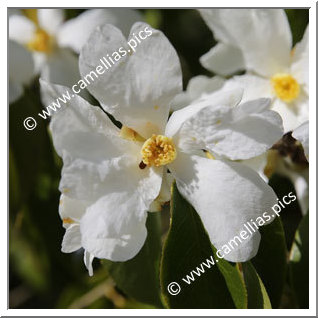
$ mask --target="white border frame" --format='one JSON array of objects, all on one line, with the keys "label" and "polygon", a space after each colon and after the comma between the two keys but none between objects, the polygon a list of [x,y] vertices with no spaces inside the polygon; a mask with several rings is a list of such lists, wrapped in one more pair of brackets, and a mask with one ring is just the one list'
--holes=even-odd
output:
[{"label": "white border frame", "polygon": [[[309,66],[310,85],[309,89],[310,145],[310,206],[310,245],[309,274],[310,278],[309,309],[274,309],[270,310],[242,309],[232,309],[228,310],[216,309],[118,309],[41,309],[7,309],[8,294],[7,285],[8,262],[1,261],[1,283],[0,314],[8,316],[104,316],[127,316],[168,316],[205,316],[209,315],[218,316],[265,316],[270,315],[285,316],[316,316],[316,197],[316,9],[316,2],[307,0],[298,1],[292,0],[275,0],[261,1],[241,0],[238,6],[238,2],[233,0],[197,0],[191,4],[194,8],[203,7],[226,7],[262,7],[299,8],[310,7],[309,14]],[[56,0],[49,5],[44,6],[44,2],[39,0],[32,0],[25,2],[19,0],[7,1],[1,5],[1,13],[0,17],[1,25],[1,43],[7,43],[7,7],[49,7],[82,8],[100,7],[102,1],[94,0],[87,1],[81,0]],[[1,182],[1,202],[7,202],[2,210],[2,219],[0,233],[1,255],[8,255],[8,229],[7,224],[8,220],[5,211],[8,211],[8,181],[3,178]],[[130,2],[121,0],[117,0],[107,6],[120,7],[131,7],[131,3],[138,8],[178,8],[183,6],[184,2],[179,1],[163,0],[150,3],[144,0]],[[8,109],[3,105],[0,109],[1,114],[0,137],[2,148],[8,149]],[[7,71],[7,51],[3,45],[0,54],[1,68],[3,72],[1,79],[1,86],[2,96],[8,96]],[[7,167],[8,176],[8,152],[6,157],[1,155],[1,167]]]}]

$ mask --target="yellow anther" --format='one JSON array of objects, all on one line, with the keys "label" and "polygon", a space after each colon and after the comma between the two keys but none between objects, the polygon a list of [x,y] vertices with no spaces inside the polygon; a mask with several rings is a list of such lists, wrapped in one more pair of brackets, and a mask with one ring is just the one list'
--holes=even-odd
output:
[{"label": "yellow anther", "polygon": [[141,150],[142,162],[148,166],[160,166],[168,164],[175,160],[177,155],[176,149],[174,144],[171,138],[161,135],[153,135],[152,137],[146,140]]},{"label": "yellow anther", "polygon": [[41,29],[38,29],[35,33],[35,35],[33,39],[27,44],[27,46],[29,50],[41,52],[46,53],[50,53],[53,49],[54,45],[54,41],[52,37],[45,31]]},{"label": "yellow anther", "polygon": [[130,128],[126,126],[122,126],[121,130],[120,131],[120,137],[124,139],[129,140],[141,142],[144,142],[145,140],[145,138],[144,138],[137,133],[137,132]]},{"label": "yellow anther", "polygon": [[210,159],[215,160],[215,157],[209,152],[205,150],[204,151],[204,152],[207,158]]},{"label": "yellow anther", "polygon": [[300,92],[300,88],[298,83],[294,77],[289,74],[279,73],[274,75],[271,79],[271,83],[274,89],[276,96],[280,99],[286,102],[290,102],[297,98],[298,97]]},{"label": "yellow anther", "polygon": [[75,222],[70,218],[63,218],[62,222],[63,220],[63,224],[71,224]]}]

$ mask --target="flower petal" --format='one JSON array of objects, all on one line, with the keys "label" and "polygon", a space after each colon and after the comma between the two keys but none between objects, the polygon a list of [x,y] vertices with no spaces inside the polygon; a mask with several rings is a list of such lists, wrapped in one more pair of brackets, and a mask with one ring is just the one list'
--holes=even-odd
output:
[{"label": "flower petal", "polygon": [[84,253],[84,263],[89,273],[89,276],[93,276],[93,269],[92,264],[94,257],[95,256],[85,250]]},{"label": "flower petal", "polygon": [[162,206],[166,203],[170,201],[171,197],[171,187],[174,180],[174,179],[171,173],[169,173],[165,168],[164,170],[162,180],[161,188],[159,194],[155,200],[153,201],[148,210],[148,212],[158,212],[162,210]]},{"label": "flower petal", "polygon": [[143,21],[142,15],[137,10],[125,8],[110,8],[106,9],[94,9],[86,11],[75,18],[69,20],[60,27],[57,36],[59,45],[63,47],[71,47],[76,53],[80,53],[81,48],[87,41],[93,30],[98,26],[106,23],[111,24],[119,28],[125,36],[128,36],[131,26],[138,21]]},{"label": "flower petal", "polygon": [[297,43],[294,49],[294,52],[292,56],[292,60],[291,71],[292,75],[296,78],[299,83],[302,84],[307,94],[308,94],[309,80],[309,27],[307,26],[306,30],[302,39],[299,43]]},{"label": "flower petal", "polygon": [[298,127],[300,123],[299,106],[304,104],[297,105],[299,104],[297,103],[290,103],[288,104],[278,99],[275,99],[272,105],[272,110],[273,110],[279,113],[282,118],[283,122],[284,130],[285,133],[293,130],[297,127]]},{"label": "flower petal", "polygon": [[296,129],[294,131],[292,134],[293,137],[301,142],[302,146],[303,146],[304,152],[308,161],[309,161],[309,120],[301,125]]},{"label": "flower petal", "polygon": [[14,82],[9,79],[9,102],[10,104],[14,102],[20,98],[21,95],[22,97],[23,91],[23,86],[21,84],[17,83]]},{"label": "flower petal", "polygon": [[258,173],[261,178],[267,183],[268,183],[268,178],[265,173],[264,171],[266,167],[268,159],[268,151],[267,151],[256,157],[240,161],[241,164],[243,164],[247,166]]},{"label": "flower petal", "polygon": [[[55,35],[58,29],[62,24],[64,20],[64,10],[62,9],[38,9],[37,12],[38,16],[39,26],[50,34]],[[76,34],[73,35],[76,36]]]},{"label": "flower petal", "polygon": [[15,42],[10,40],[9,43],[9,77],[11,81],[16,83],[23,84],[27,84],[31,80],[34,75],[34,65],[32,56],[30,52],[26,50],[23,46]]},{"label": "flower petal", "polygon": [[21,15],[13,15],[9,17],[9,39],[13,40],[21,44],[26,44],[30,41],[31,41],[35,33],[36,29],[36,27],[34,23],[26,17]]},{"label": "flower petal", "polygon": [[67,253],[71,253],[81,248],[81,237],[80,228],[79,224],[74,223],[76,224],[72,224],[67,228],[63,238],[62,245],[62,252]]},{"label": "flower petal", "polygon": [[173,97],[182,90],[181,68],[178,57],[174,49],[162,32],[151,29],[146,23],[135,23],[131,29],[130,40],[135,41],[133,35],[142,34],[143,37],[149,36],[140,43],[132,54],[127,54],[127,50],[132,51],[120,30],[110,25],[103,25],[95,30],[82,50],[80,56],[80,70],[83,77],[102,64],[100,60],[104,57],[108,62],[107,53],[122,52],[120,60],[86,88],[100,101],[104,109],[125,125],[133,129],[145,138],[149,138],[153,133],[162,135],[168,117],[169,109],[169,104]]},{"label": "flower petal", "polygon": [[190,153],[195,150],[205,149],[219,156],[225,157],[234,160],[247,159],[255,157],[263,153],[272,146],[275,142],[281,138],[283,134],[282,121],[279,115],[275,112],[269,110],[270,103],[270,99],[260,99],[244,103],[232,108],[224,106],[224,104],[213,105],[214,102],[211,98],[211,105],[202,109],[186,121],[183,124],[179,132],[179,139],[178,146],[184,151]]},{"label": "flower petal", "polygon": [[175,97],[171,103],[171,110],[175,111],[185,107],[191,104],[195,100],[207,94],[211,93],[220,89],[223,85],[225,81],[221,77],[215,76],[211,78],[203,75],[199,75],[190,79],[186,91],[179,94]]},{"label": "flower petal", "polygon": [[67,228],[69,225],[74,223],[72,222],[79,223],[82,217],[86,211],[86,208],[92,203],[81,200],[79,200],[73,199],[64,194],[61,194],[60,199],[59,208],[59,212],[60,216],[63,221],[63,226]]},{"label": "flower petal", "polygon": [[224,44],[235,46],[240,49],[245,61],[245,69],[252,71],[264,76],[270,76],[280,72],[285,72],[288,70],[290,61],[290,53],[292,42],[292,37],[287,17],[283,9],[201,9],[200,12],[203,18],[209,27],[213,32],[215,38]]},{"label": "flower petal", "polygon": [[[270,212],[272,206],[277,202],[277,198],[273,190],[260,178],[256,172],[239,163],[217,160],[212,160],[196,156],[189,156],[182,153],[169,167],[176,178],[179,191],[192,205],[199,214],[212,243],[218,250],[241,233],[242,229],[246,231],[245,224],[252,219],[255,221],[258,217],[263,216],[263,212]],[[255,256],[257,252],[260,238],[257,231],[255,234],[251,235],[236,247],[229,254],[225,255],[225,259],[236,262],[243,262],[248,260]],[[267,224],[274,219],[264,220]]]},{"label": "flower petal", "polygon": [[211,48],[211,50],[202,56],[201,55],[200,62],[203,67],[217,74],[225,76],[229,75],[241,70],[244,70],[245,66],[244,58],[240,49],[230,44],[220,43]]},{"label": "flower petal", "polygon": [[241,103],[248,101],[253,100],[260,98],[272,98],[274,97],[270,81],[259,76],[248,74],[239,76],[235,76],[230,79],[226,81],[221,90],[229,90],[236,89],[240,88],[244,90]]},{"label": "flower petal", "polygon": [[202,98],[193,103],[189,106],[174,112],[169,119],[166,128],[165,135],[171,137],[177,134],[184,122],[197,113],[202,109],[209,106],[216,105],[222,105],[230,107],[236,106],[242,99],[243,91],[241,88],[230,90],[219,90],[211,94],[203,95]]},{"label": "flower petal", "polygon": [[100,199],[95,204],[88,208],[87,213],[82,217],[81,224],[82,244],[85,249],[96,257],[116,261],[125,261],[131,259],[139,252],[143,245],[147,235],[147,231],[145,225],[147,215],[146,212],[147,209],[142,199],[138,196],[137,192],[133,193],[115,193],[107,195]]},{"label": "flower petal", "polygon": [[48,60],[42,64],[41,74],[41,78],[49,82],[70,87],[77,83],[80,78],[78,63],[78,58],[70,51],[66,49],[61,49],[56,51],[56,52],[49,56]]}]

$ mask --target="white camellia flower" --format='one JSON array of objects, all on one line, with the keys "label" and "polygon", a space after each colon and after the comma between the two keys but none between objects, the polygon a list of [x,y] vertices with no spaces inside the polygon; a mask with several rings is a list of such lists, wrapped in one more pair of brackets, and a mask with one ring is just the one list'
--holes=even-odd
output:
[{"label": "white camellia flower", "polygon": [[[128,33],[129,29],[134,22],[142,20],[141,16],[136,10],[128,9],[108,9],[100,9],[88,10],[79,16],[64,23],[64,10],[60,9],[23,9],[25,10],[11,12],[9,19],[9,38],[23,46],[31,52],[34,60],[35,68],[25,67],[21,68],[19,73],[25,78],[32,78],[33,75],[40,73],[41,77],[53,83],[57,83],[70,86],[77,82],[80,78],[78,67],[78,58],[69,48],[78,53],[81,47],[86,41],[93,29],[97,26],[104,23],[113,23]],[[11,59],[16,63],[28,63],[30,58],[26,57],[21,61]],[[16,54],[10,50],[9,54]],[[19,81],[13,84],[19,84]]]},{"label": "white camellia flower", "polygon": [[244,87],[243,102],[261,97],[268,97],[273,99],[272,109],[276,111],[282,116],[285,132],[292,130],[308,119],[308,57],[309,53],[308,40],[308,26],[302,40],[292,49],[292,35],[286,14],[283,9],[201,9],[200,12],[204,20],[213,33],[215,39],[220,42],[200,59],[203,66],[216,74],[225,75],[230,75],[238,71],[246,70],[246,75],[236,76],[225,84],[225,89],[236,87]]},{"label": "white camellia flower", "polygon": [[[172,175],[180,192],[193,206],[199,214],[213,244],[219,249],[243,229],[244,223],[260,216],[277,202],[276,194],[253,170],[235,161],[261,155],[283,134],[281,118],[277,113],[269,110],[270,100],[260,99],[241,104],[242,90],[213,93],[195,104],[174,112],[168,120],[170,101],[181,91],[182,85],[180,62],[174,49],[164,35],[159,30],[152,30],[152,34],[140,43],[133,54],[128,54],[87,87],[100,104],[103,109],[91,105],[80,96],[76,96],[54,115],[50,126],[55,147],[64,162],[60,187],[62,193],[60,211],[66,231],[62,246],[64,252],[71,252],[83,247],[85,251],[85,263],[92,275],[91,263],[94,257],[116,261],[125,261],[134,257],[141,250],[147,235],[145,224],[147,213],[156,199],[161,197],[166,175]],[[120,30],[111,25],[103,25],[95,30],[81,51],[80,60],[80,70],[83,75],[87,74],[99,64],[99,59],[107,52],[116,51],[120,46],[127,49],[127,41]],[[233,261],[245,261],[256,255],[261,235],[257,232],[224,258]],[[42,92],[48,104],[66,91],[65,87],[41,81]],[[132,26],[129,38],[150,26],[143,23],[137,23]],[[120,129],[114,125],[104,111],[111,114],[123,124]]]}]

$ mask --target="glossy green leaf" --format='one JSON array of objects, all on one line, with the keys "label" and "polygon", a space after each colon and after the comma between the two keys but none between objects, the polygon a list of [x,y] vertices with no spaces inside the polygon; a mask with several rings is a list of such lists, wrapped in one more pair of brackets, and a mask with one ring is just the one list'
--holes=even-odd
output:
[{"label": "glossy green leaf", "polygon": [[[235,308],[228,285],[231,287],[232,291],[242,292],[242,297],[245,297],[244,288],[234,287],[235,284],[242,284],[235,273],[235,267],[229,267],[233,265],[222,262],[222,271],[216,266],[211,264],[211,255],[213,255],[213,250],[208,236],[205,231],[201,221],[198,215],[191,205],[179,194],[175,184],[173,188],[171,206],[171,224],[169,232],[165,242],[162,259],[161,270],[161,286],[165,301],[169,308]],[[179,284],[181,291],[174,296],[167,291],[170,285],[170,290],[173,294],[178,288],[177,284],[169,285],[175,282]],[[234,302],[239,306],[244,306],[244,300],[238,300],[241,295],[237,295]],[[234,273],[233,282],[230,281],[230,274]],[[227,280],[223,277],[222,272],[226,274]],[[203,262],[210,265],[209,269]]]},{"label": "glossy green leaf", "polygon": [[148,235],[145,243],[143,247],[136,257],[126,262],[117,262],[103,261],[110,274],[115,281],[120,290],[129,296],[138,301],[153,305],[160,308],[162,307],[160,296],[159,267],[160,260],[161,244],[160,221],[160,213],[148,213],[147,224]]},{"label": "glossy green leaf", "polygon": [[309,308],[309,213],[307,213],[301,222],[298,230],[295,237],[294,243],[291,250],[290,259],[290,272],[291,282],[298,304],[299,308]]},{"label": "glossy green leaf", "polygon": [[[237,263],[233,263],[219,258],[217,265],[223,276],[230,292],[236,308],[241,309],[247,308],[247,291],[244,282]],[[216,249],[212,246],[215,257],[216,255]]]},{"label": "glossy green leaf", "polygon": [[273,308],[278,308],[281,300],[287,271],[287,266],[286,257],[287,253],[285,241],[284,231],[281,220],[277,217],[271,224],[264,226],[260,228],[261,238],[260,246],[257,255],[251,260],[258,274],[262,280],[269,296]]},{"label": "glossy green leaf", "polygon": [[271,309],[271,304],[267,293],[262,281],[251,263],[252,262],[246,262],[242,263],[242,267],[244,276],[244,280],[246,285],[248,296],[248,309]]}]

